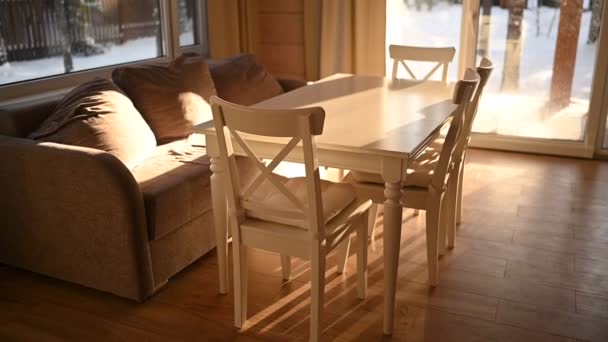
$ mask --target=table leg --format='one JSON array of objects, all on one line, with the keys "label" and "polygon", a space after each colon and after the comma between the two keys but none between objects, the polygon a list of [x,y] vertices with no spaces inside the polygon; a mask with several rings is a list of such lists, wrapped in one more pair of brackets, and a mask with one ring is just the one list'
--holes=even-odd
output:
[{"label": "table leg", "polygon": [[384,325],[383,329],[385,334],[392,334],[394,322],[395,300],[398,271],[402,220],[402,206],[400,202],[401,196],[401,182],[392,183],[388,182],[385,185],[385,193],[386,200],[384,203],[384,229],[383,240],[384,246]]},{"label": "table leg", "polygon": [[227,200],[224,192],[222,179],[224,170],[220,158],[216,157],[211,158],[211,169],[212,173],[210,181],[211,183],[212,201],[216,242],[216,246],[219,280],[219,294],[226,294],[228,291],[227,287],[228,281],[227,268],[228,270],[227,259]]}]

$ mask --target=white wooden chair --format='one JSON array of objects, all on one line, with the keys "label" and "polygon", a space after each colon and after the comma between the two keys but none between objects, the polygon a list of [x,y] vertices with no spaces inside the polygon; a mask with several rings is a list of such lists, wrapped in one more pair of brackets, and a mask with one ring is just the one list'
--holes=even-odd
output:
[{"label": "white wooden chair", "polygon": [[[445,249],[446,239],[445,221],[448,208],[444,200],[448,191],[448,185],[457,183],[449,183],[449,176],[457,146],[464,133],[465,115],[471,108],[471,100],[481,78],[474,69],[467,69],[464,79],[457,83],[454,90],[453,102],[458,105],[452,116],[448,132],[440,148],[430,146],[414,159],[408,168],[402,190],[402,205],[407,208],[426,210],[427,263],[428,262],[429,283],[433,286],[438,285],[438,265],[439,249]],[[350,173],[344,180],[355,185],[358,197],[369,198],[376,204],[384,202],[384,185],[382,181],[358,181],[355,173]],[[346,260],[339,260],[338,264],[344,264]],[[346,243],[340,248],[347,249]]]},{"label": "white wooden chair", "polygon": [[436,64],[433,68],[422,77],[421,80],[428,80],[437,71],[442,67],[442,75],[441,80],[446,83],[449,65],[452,61],[455,54],[455,47],[422,47],[395,45],[389,45],[389,56],[393,59],[392,78],[395,79],[397,78],[398,69],[400,64],[404,67],[407,72],[412,79],[419,79],[407,64],[406,61],[425,62],[435,62]]},{"label": "white wooden chair", "polygon": [[[480,83],[478,87],[469,110],[465,115],[464,133],[457,149],[452,168],[457,176],[451,179],[452,182],[457,182],[457,186],[450,188],[457,194],[451,194],[448,198],[449,207],[447,207],[448,216],[446,220],[448,240],[447,241],[447,247],[454,248],[454,241],[455,227],[462,222],[462,193],[464,169],[467,148],[471,136],[473,123],[476,116],[480,100],[488,80],[494,67],[492,62],[484,56],[476,70],[480,76]],[[449,123],[447,123],[441,128],[442,135],[436,138],[430,147],[436,150],[440,150],[449,128]],[[368,235],[373,238],[377,209],[377,204],[373,204],[370,210],[370,223]],[[353,175],[357,180],[372,182],[382,182],[381,177],[374,175],[367,175],[355,172]],[[343,247],[340,253],[348,253],[347,247]],[[440,254],[444,254],[444,249],[441,243]],[[418,214],[418,209],[415,209],[415,214]]]},{"label": "white wooden chair", "polygon": [[[418,79],[415,74],[407,64],[406,61],[425,62],[435,63],[437,64],[420,79],[427,80],[437,72],[442,66],[442,82],[447,83],[447,76],[449,65],[452,61],[455,54],[455,47],[422,47],[395,45],[389,45],[389,56],[393,59],[392,78],[396,79],[400,63],[404,68],[412,79]],[[377,210],[377,206],[374,205],[371,210],[370,220],[375,221]],[[345,174],[344,170],[338,169],[338,177],[340,180],[344,178]],[[338,270],[339,274],[343,272],[344,265],[339,265]],[[343,250],[342,254],[349,252]],[[414,213],[418,214],[418,210]]]},{"label": "white wooden chair", "polygon": [[[278,253],[282,256],[284,276],[289,276],[289,257],[293,256],[310,260],[312,270],[311,279],[311,301],[310,340],[317,341],[319,337],[324,294],[325,266],[326,255],[352,233],[356,231],[358,239],[357,261],[358,277],[357,289],[358,297],[365,298],[367,289],[367,233],[368,211],[372,202],[368,200],[358,201],[353,185],[320,180],[314,136],[322,134],[325,114],[321,107],[279,110],[254,109],[229,103],[217,97],[212,97],[211,102],[221,161],[227,166],[228,171],[224,179],[228,200],[230,226],[232,230],[235,309],[235,326],[240,328],[247,318],[247,275],[246,248],[258,248]],[[285,139],[286,145],[268,165],[263,164],[246,140],[246,135],[253,135]],[[300,178],[286,178],[273,173],[278,164],[295,149],[303,153],[306,177]],[[242,187],[239,181],[233,146],[240,148],[257,167],[259,174]]]},{"label": "white wooden chair", "polygon": [[[454,47],[425,47],[415,46],[389,45],[389,56],[393,59],[392,78],[396,80],[400,63],[412,79],[418,79],[415,74],[407,64],[406,61],[432,63],[436,63],[434,67],[423,76],[422,80],[427,80],[431,77],[441,68],[442,70],[441,81],[447,84],[447,76],[449,69],[449,65],[453,60],[456,51]],[[376,213],[377,208],[373,207],[371,212]],[[413,214],[418,215],[418,210],[416,209]]]},{"label": "white wooden chair", "polygon": [[[442,73],[442,81],[447,83],[447,74],[449,66],[453,59],[455,52],[455,48],[451,47],[420,47],[396,45],[389,45],[389,52],[390,56],[393,60],[392,78],[396,80],[398,71],[399,63],[403,66],[412,79],[418,79],[415,74],[406,63],[406,61],[429,62],[435,62],[437,63],[421,80],[428,80],[439,68],[443,66]],[[338,169],[338,180],[344,179],[345,173],[344,169]],[[377,207],[372,207],[372,214],[377,213]],[[338,266],[338,272],[343,273],[343,266]],[[375,222],[375,214],[370,216]]]},{"label": "white wooden chair", "polygon": [[[471,136],[473,123],[476,116],[481,96],[493,69],[493,64],[487,57],[483,57],[479,66],[475,69],[480,76],[480,83],[467,111],[465,115],[465,122],[463,126],[463,135],[457,145],[452,164],[450,168],[450,192],[447,197],[446,216],[447,247],[453,248],[455,240],[455,226],[461,223],[462,211],[462,193],[464,169],[468,144]],[[436,138],[430,147],[437,150],[441,150],[445,137],[445,133]],[[440,244],[440,254],[443,254],[445,250],[443,244]],[[447,133],[447,127],[443,127],[442,131]]]},{"label": "white wooden chair", "polygon": [[[457,173],[457,177],[453,177],[452,181],[457,183],[452,189],[457,193],[450,195],[450,208],[455,210],[449,209],[450,215],[448,218],[448,247],[454,247],[454,234],[456,224],[460,224],[462,220],[462,193],[464,169],[466,158],[466,153],[471,136],[472,128],[477,112],[480,100],[488,80],[494,67],[493,63],[487,57],[483,57],[479,65],[476,70],[480,77],[480,83],[472,101],[471,109],[466,113],[464,128],[464,134],[457,148],[454,161],[453,170]],[[436,141],[435,146],[441,141]]]}]

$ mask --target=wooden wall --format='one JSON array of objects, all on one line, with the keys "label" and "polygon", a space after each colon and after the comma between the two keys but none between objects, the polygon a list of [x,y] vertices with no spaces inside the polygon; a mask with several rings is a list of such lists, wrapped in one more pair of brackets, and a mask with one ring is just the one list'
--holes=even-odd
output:
[{"label": "wooden wall", "polygon": [[305,61],[304,36],[304,0],[257,0],[254,9],[254,19],[250,22],[253,26],[253,50],[259,62],[263,64],[274,75],[284,78],[305,79],[306,74]]}]

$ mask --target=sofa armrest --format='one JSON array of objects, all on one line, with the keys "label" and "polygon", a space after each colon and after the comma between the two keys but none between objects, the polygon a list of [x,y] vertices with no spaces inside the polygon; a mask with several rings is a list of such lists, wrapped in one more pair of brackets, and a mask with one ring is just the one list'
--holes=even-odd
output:
[{"label": "sofa armrest", "polygon": [[285,92],[288,92],[304,86],[307,85],[307,82],[302,80],[292,79],[279,79],[277,80]]},{"label": "sofa armrest", "polygon": [[25,137],[30,133],[36,130],[40,125],[53,111],[62,98],[64,94],[48,96],[31,100],[0,104],[0,135],[5,135],[17,137]]},{"label": "sofa armrest", "polygon": [[153,290],[151,264],[143,201],[138,185],[128,169],[113,155],[99,150],[4,136],[0,136],[0,189],[0,215],[3,219],[0,235],[0,261],[12,265],[138,300],[144,300]]}]

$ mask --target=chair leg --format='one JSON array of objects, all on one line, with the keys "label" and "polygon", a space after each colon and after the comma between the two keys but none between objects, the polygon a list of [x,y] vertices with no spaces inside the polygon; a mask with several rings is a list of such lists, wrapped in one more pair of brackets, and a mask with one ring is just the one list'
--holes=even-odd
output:
[{"label": "chair leg", "polygon": [[339,245],[337,248],[336,256],[337,258],[337,272],[338,274],[342,274],[344,273],[346,269],[346,265],[349,253],[351,236],[350,235],[344,239]]},{"label": "chair leg", "polygon": [[212,164],[211,169],[213,172],[210,179],[212,200],[214,211],[214,224],[215,232],[219,282],[219,294],[225,294],[228,292],[228,273],[227,240],[230,227],[228,227],[229,223],[227,211],[227,200],[223,188],[222,178],[224,173],[220,158],[215,157],[211,159]]},{"label": "chair leg", "polygon": [[282,274],[283,280],[289,280],[291,275],[291,260],[290,256],[286,255],[281,255],[281,260]]},{"label": "chair leg", "polygon": [[368,217],[367,217],[370,213],[369,212],[363,216],[360,224],[357,230],[357,280],[357,290],[358,298],[363,299],[367,298],[367,261],[368,235],[367,237],[368,229]]},{"label": "chair leg", "polygon": [[431,206],[426,209],[426,225],[427,259],[429,282],[431,286],[436,286],[438,283],[438,237],[441,204],[438,198],[437,200],[431,200]]},{"label": "chair leg", "polygon": [[233,250],[233,262],[234,284],[234,300],[235,326],[240,329],[247,319],[247,260],[246,247],[242,246],[239,240],[239,236],[233,236],[233,242],[232,246]]},{"label": "chair leg", "polygon": [[368,237],[371,238],[372,242],[374,241],[374,237],[376,222],[378,210],[378,204],[373,203],[369,210],[368,217]]},{"label": "chair leg", "polygon": [[462,223],[462,203],[463,197],[462,193],[463,189],[463,182],[464,166],[464,162],[463,165],[459,168],[458,181],[457,187],[456,204],[456,219],[455,221],[458,226]]},{"label": "chair leg", "polygon": [[325,254],[321,246],[316,241],[311,254],[311,304],[310,327],[310,336],[309,341],[320,341],[321,327],[324,298],[325,276]]},{"label": "chair leg", "polygon": [[456,211],[457,207],[458,185],[458,177],[450,177],[447,191],[446,204],[447,214],[445,217],[445,224],[447,232],[447,248],[454,248],[455,242]]},{"label": "chair leg", "polygon": [[449,215],[448,208],[448,203],[445,194],[440,201],[442,202],[440,206],[438,226],[437,236],[438,240],[437,241],[438,245],[437,245],[439,257],[445,255],[447,250],[447,216]]},{"label": "chair leg", "polygon": [[345,170],[343,169],[338,169],[338,181],[342,181],[345,175]]}]

